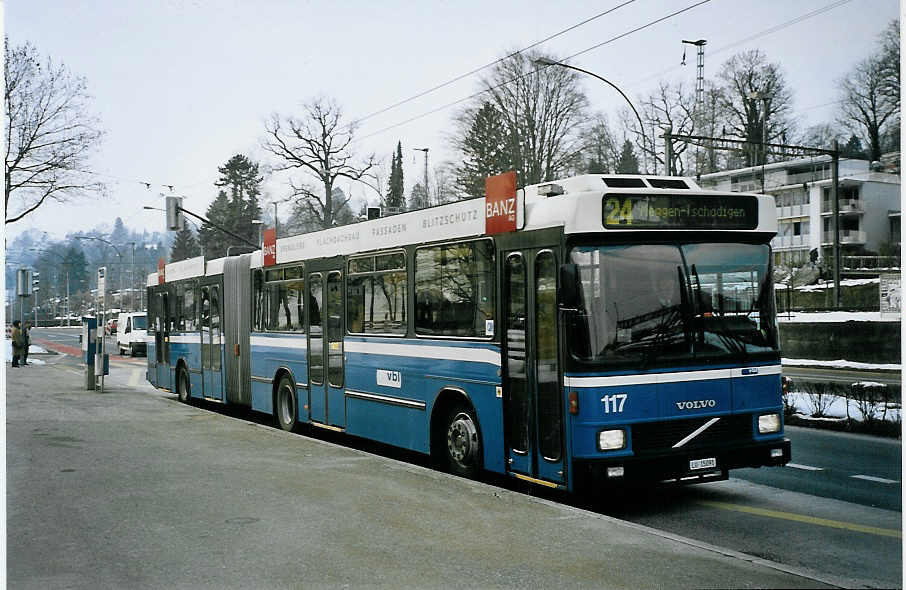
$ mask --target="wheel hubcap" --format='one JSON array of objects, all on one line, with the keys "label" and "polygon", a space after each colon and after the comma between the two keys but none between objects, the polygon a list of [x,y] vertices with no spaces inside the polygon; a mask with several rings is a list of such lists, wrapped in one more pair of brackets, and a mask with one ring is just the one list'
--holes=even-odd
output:
[{"label": "wheel hubcap", "polygon": [[287,425],[292,423],[294,419],[295,411],[292,394],[288,387],[284,386],[281,390],[280,410],[282,422]]},{"label": "wheel hubcap", "polygon": [[465,466],[470,462],[477,444],[477,431],[471,418],[466,413],[461,413],[456,416],[452,422],[448,430],[447,437],[448,450],[450,457],[460,465]]}]

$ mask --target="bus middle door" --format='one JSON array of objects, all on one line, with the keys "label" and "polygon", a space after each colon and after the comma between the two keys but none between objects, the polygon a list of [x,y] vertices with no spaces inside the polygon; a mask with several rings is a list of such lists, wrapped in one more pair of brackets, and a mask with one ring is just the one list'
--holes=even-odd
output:
[{"label": "bus middle door", "polygon": [[206,285],[201,287],[201,345],[203,393],[203,398],[218,401],[223,401],[223,386],[222,379],[223,349],[221,337],[221,317],[222,317],[218,285]]},{"label": "bus middle door", "polygon": [[564,483],[563,406],[559,373],[557,306],[557,262],[555,253],[548,248],[507,252],[504,257],[504,377],[504,429],[508,469],[516,474],[556,484]]},{"label": "bus middle door", "polygon": [[309,290],[308,309],[309,327],[308,334],[310,401],[310,409],[312,421],[341,428],[345,428],[344,353],[343,347],[344,319],[342,272],[333,270],[326,272],[317,272],[309,274],[307,284]]}]

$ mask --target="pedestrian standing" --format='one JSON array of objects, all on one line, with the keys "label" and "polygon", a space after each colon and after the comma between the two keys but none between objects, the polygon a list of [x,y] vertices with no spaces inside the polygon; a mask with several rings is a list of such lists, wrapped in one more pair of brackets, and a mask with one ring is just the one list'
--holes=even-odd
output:
[{"label": "pedestrian standing", "polygon": [[31,342],[30,337],[30,331],[32,327],[31,322],[27,321],[24,326],[23,333],[23,347],[21,356],[22,360],[21,365],[28,365],[27,360]]},{"label": "pedestrian standing", "polygon": [[10,338],[12,345],[12,367],[19,367],[19,357],[21,353],[21,349],[22,335],[21,324],[19,320],[14,320],[12,324],[12,328],[10,332]]}]

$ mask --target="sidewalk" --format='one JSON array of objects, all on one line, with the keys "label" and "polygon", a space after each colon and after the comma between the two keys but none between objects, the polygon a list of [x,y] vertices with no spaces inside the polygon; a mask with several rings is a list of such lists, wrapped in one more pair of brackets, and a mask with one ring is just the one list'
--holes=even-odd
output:
[{"label": "sidewalk", "polygon": [[38,371],[8,372],[8,579],[11,587],[250,587],[337,586],[410,588],[481,587],[691,588],[696,587],[821,587],[838,581],[643,526],[349,448],[263,426],[239,418],[176,402],[171,395],[123,387],[106,394],[83,391],[76,367],[70,362],[49,364]]}]

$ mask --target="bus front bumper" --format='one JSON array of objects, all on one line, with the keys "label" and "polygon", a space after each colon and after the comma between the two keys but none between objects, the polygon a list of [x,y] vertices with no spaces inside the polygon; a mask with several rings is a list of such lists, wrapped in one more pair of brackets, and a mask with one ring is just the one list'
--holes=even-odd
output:
[{"label": "bus front bumper", "polygon": [[610,459],[577,459],[574,463],[575,474],[580,481],[591,479],[599,485],[624,485],[631,482],[697,483],[727,479],[729,469],[769,466],[783,466],[791,460],[791,446],[788,438],[750,443],[744,446],[732,446],[717,448],[692,450],[684,452],[622,457]]}]

